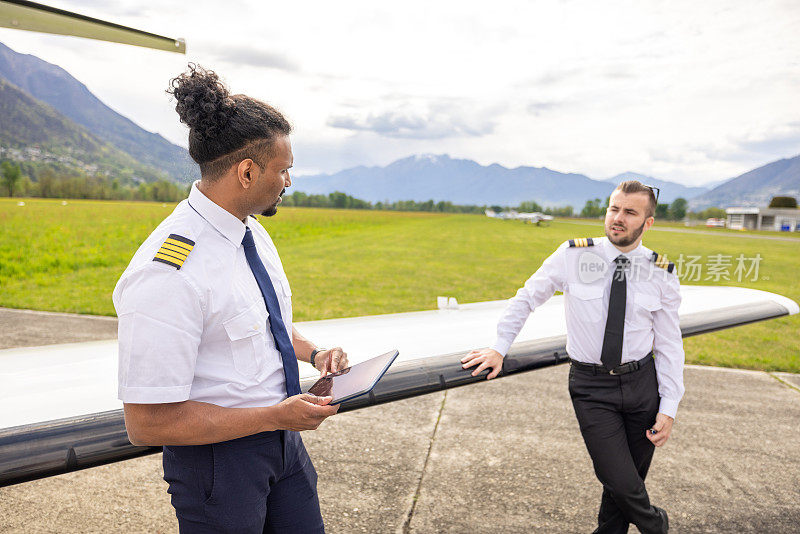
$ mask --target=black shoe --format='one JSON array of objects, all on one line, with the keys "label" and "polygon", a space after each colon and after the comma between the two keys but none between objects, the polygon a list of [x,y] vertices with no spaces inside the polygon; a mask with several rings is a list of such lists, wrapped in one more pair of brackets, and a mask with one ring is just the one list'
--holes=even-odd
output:
[{"label": "black shoe", "polygon": [[654,507],[663,521],[663,524],[661,532],[663,534],[667,534],[669,529],[669,523],[667,514],[665,510],[661,508],[653,506]]}]

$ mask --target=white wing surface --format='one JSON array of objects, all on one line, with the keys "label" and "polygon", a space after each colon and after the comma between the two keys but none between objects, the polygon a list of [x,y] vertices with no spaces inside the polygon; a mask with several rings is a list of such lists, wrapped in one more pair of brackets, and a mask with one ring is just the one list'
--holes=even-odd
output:
[{"label": "white wing surface", "polygon": [[[117,391],[117,344],[116,340],[0,350],[0,485],[22,481],[153,452],[150,448],[134,447],[127,442]],[[395,348],[400,351],[399,358],[370,395],[343,404],[342,411],[480,381],[461,369],[459,357],[473,348],[489,346],[494,340],[495,326],[507,301],[461,304],[458,309],[415,312],[296,323],[297,329],[320,346],[343,346],[353,364]],[[735,287],[685,286],[681,288],[683,300],[679,311],[683,337],[799,312],[796,302],[774,293]],[[565,362],[566,330],[562,296],[555,296],[531,315],[505,360],[503,375]],[[308,364],[300,363],[300,377],[306,390],[319,374]],[[44,443],[38,462],[35,443]]]}]

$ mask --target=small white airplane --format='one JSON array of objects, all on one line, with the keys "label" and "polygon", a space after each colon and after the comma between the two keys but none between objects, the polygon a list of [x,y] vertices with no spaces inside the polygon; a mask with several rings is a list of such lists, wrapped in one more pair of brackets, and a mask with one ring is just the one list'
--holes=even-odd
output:
[{"label": "small white airplane", "polygon": [[500,212],[496,212],[490,209],[485,210],[485,215],[492,218],[520,220],[533,224],[541,225],[542,222],[553,221],[553,216],[544,214],[539,212],[518,212],[514,210]]}]

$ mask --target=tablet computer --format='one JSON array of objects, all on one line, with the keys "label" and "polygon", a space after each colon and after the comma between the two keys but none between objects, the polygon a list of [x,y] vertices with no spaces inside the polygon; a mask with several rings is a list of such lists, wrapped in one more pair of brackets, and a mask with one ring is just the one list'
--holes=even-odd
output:
[{"label": "tablet computer", "polygon": [[333,396],[332,404],[336,404],[367,393],[371,391],[399,354],[398,350],[393,350],[323,377],[311,386],[307,393],[319,396]]}]

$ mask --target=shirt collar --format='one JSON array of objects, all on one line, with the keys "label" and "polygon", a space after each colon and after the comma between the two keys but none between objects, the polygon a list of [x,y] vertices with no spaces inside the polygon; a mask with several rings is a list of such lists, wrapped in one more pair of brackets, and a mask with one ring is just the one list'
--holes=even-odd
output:
[{"label": "shirt collar", "polygon": [[640,240],[640,242],[636,248],[628,252],[622,252],[606,237],[602,237],[602,249],[604,257],[610,264],[621,254],[631,259],[640,256],[646,256],[646,251]]},{"label": "shirt collar", "polygon": [[237,247],[241,245],[245,232],[246,225],[235,216],[211,200],[198,189],[198,185],[199,181],[194,181],[188,198],[188,202],[195,211]]}]

